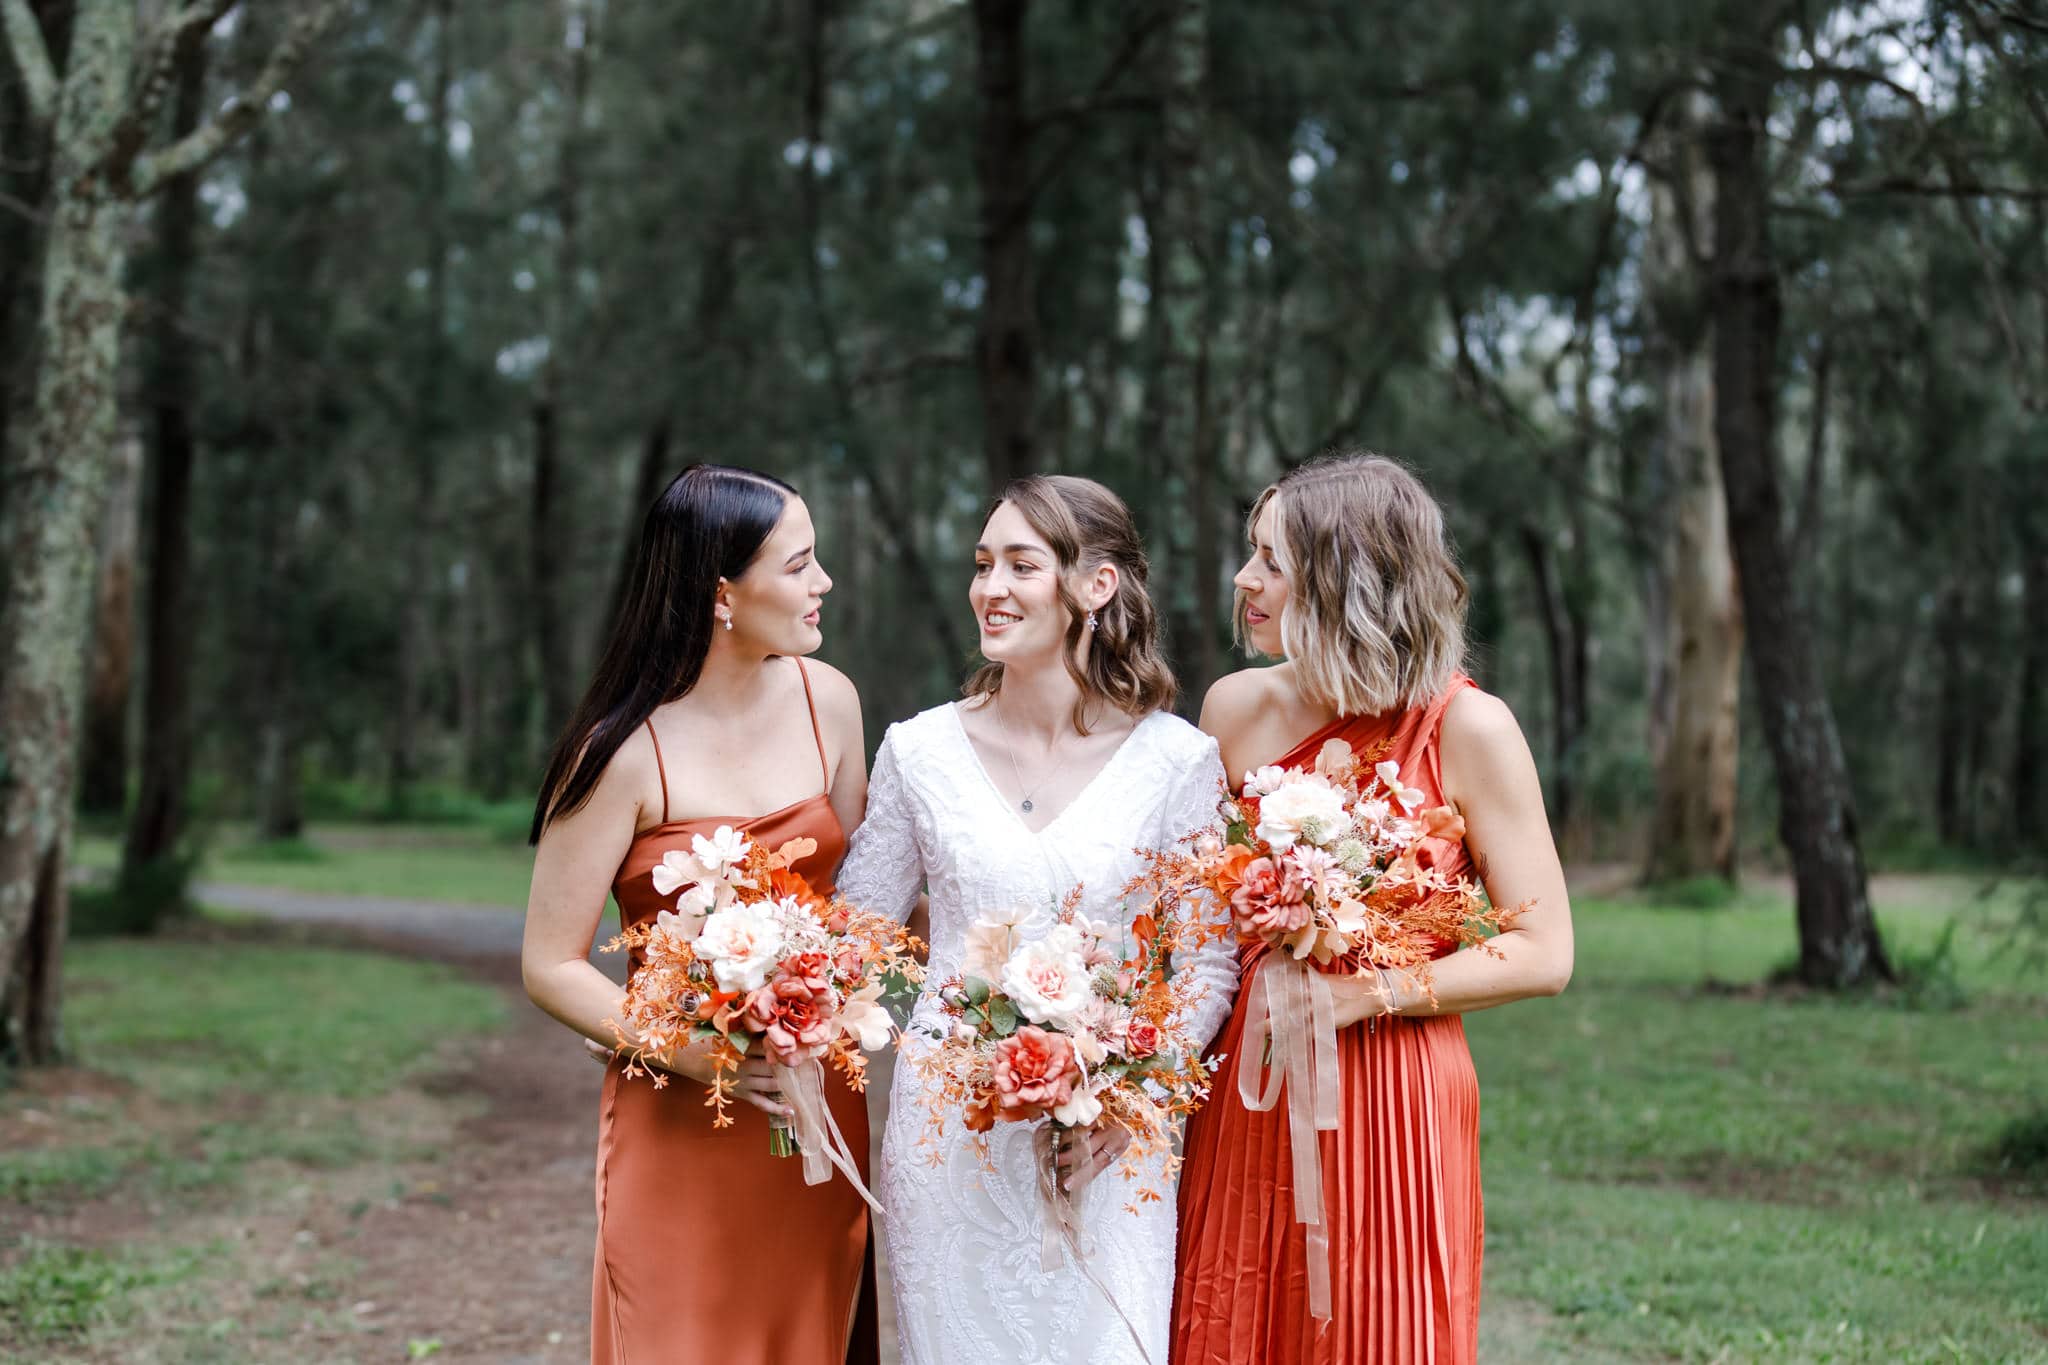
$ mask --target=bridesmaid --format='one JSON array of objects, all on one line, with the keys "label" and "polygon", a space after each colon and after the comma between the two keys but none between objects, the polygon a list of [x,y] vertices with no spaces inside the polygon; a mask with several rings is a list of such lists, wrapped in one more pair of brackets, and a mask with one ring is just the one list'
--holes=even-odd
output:
[{"label": "bridesmaid", "polygon": [[[701,464],[682,471],[647,513],[630,589],[589,690],[553,753],[531,831],[537,847],[521,960],[527,992],[540,1007],[585,1038],[613,1045],[624,993],[586,958],[610,891],[626,925],[650,920],[670,903],[654,892],[650,873],[666,853],[728,824],[771,846],[802,836],[818,848],[796,868],[824,892],[866,800],[859,698],[841,673],[801,659],[820,647],[820,601],[833,584],[816,557],[812,517],[793,488],[764,474]],[[814,1365],[876,1358],[870,1313],[856,1326],[867,1240],[867,1209],[844,1179],[807,1187],[799,1161],[769,1154],[770,1115],[786,1114],[765,1059],[744,1064],[734,1127],[715,1131],[703,1086],[712,1073],[706,1053],[696,1045],[658,1059],[675,1078],[663,1090],[609,1062],[600,1105],[596,1195],[599,1220],[592,1301],[592,1365],[680,1365],[716,1356],[732,1365]],[[863,1168],[870,1143],[863,1099],[834,1078],[827,1101]]]},{"label": "bridesmaid", "polygon": [[1252,555],[1236,577],[1241,634],[1254,650],[1286,661],[1224,677],[1206,695],[1201,725],[1218,739],[1227,771],[1238,776],[1264,765],[1308,766],[1327,739],[1342,738],[1357,752],[1385,744],[1404,781],[1463,814],[1467,839],[1436,851],[1448,871],[1481,874],[1495,903],[1528,906],[1514,928],[1493,940],[1500,957],[1470,951],[1439,958],[1433,970],[1434,1002],[1396,980],[1391,999],[1375,979],[1332,964],[1341,1077],[1340,1128],[1319,1135],[1333,1286],[1331,1319],[1310,1315],[1305,1228],[1295,1221],[1286,1106],[1253,1113],[1236,1097],[1248,989],[1268,950],[1255,942],[1240,948],[1238,1007],[1214,1044],[1223,1057],[1210,1103],[1191,1120],[1179,1190],[1181,1219],[1171,1360],[1176,1364],[1467,1365],[1476,1360],[1483,1221],[1479,1173],[1477,1087],[1461,1013],[1562,991],[1572,970],[1573,940],[1567,895],[1529,748],[1508,708],[1461,673],[1466,586],[1449,550],[1440,507],[1409,471],[1384,457],[1356,454],[1321,459],[1292,471],[1263,493],[1251,516]]}]

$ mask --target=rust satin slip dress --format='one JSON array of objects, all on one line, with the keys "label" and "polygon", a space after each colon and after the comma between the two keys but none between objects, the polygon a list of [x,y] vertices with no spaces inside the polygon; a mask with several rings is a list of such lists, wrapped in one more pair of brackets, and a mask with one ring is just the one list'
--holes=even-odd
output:
[{"label": "rust satin slip dress", "polygon": [[[1240,949],[1238,1005],[1211,1049],[1224,1056],[1208,1104],[1190,1119],[1179,1185],[1180,1218],[1171,1365],[1469,1365],[1476,1360],[1483,1221],[1479,1168],[1479,1095],[1460,1016],[1394,1017],[1337,1031],[1341,1084],[1338,1130],[1319,1135],[1331,1258],[1332,1319],[1322,1324],[1310,1315],[1305,1230],[1295,1222],[1287,1108],[1250,1112],[1238,1097],[1238,1075],[1248,986],[1269,949],[1261,942]],[[1403,781],[1424,790],[1432,807],[1444,803],[1437,739],[1444,711],[1471,679],[1461,676],[1430,705],[1386,716],[1344,718],[1308,737],[1276,762],[1289,768],[1310,766],[1325,741],[1339,737],[1362,755],[1387,742]],[[1437,863],[1453,875],[1471,875],[1470,855],[1461,844],[1441,844]]]},{"label": "rust satin slip dress", "polygon": [[[659,1091],[647,1077],[627,1079],[614,1059],[603,1081],[596,1183],[598,1221],[592,1311],[592,1365],[836,1365],[877,1360],[867,1208],[843,1177],[806,1186],[801,1159],[770,1155],[768,1115],[744,1101],[732,1104],[733,1126],[715,1130],[702,1084],[677,1076]],[[818,849],[795,867],[821,893],[830,894],[846,838],[825,792],[759,817],[668,820],[668,783],[657,740],[664,823],[637,833],[611,887],[625,925],[647,923],[674,902],[654,892],[650,873],[666,853],[729,824],[770,849],[799,836],[816,840]],[[828,1069],[827,1103],[866,1177],[870,1130],[864,1099]],[[821,768],[826,761],[807,672],[803,681]]]}]

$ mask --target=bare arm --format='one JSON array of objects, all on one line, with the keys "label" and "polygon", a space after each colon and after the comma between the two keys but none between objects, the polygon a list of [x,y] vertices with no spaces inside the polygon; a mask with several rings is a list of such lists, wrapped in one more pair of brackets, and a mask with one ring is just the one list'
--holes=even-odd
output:
[{"label": "bare arm", "polygon": [[829,802],[842,829],[849,834],[858,827],[865,815],[868,783],[863,715],[857,689],[842,672],[812,659],[806,663],[817,691],[820,719],[835,759],[828,789]]},{"label": "bare arm", "polygon": [[[653,753],[650,741],[638,731],[613,758],[588,802],[575,812],[555,818],[544,831],[536,854],[521,951],[522,978],[527,994],[543,1011],[606,1050],[620,1042],[608,1021],[623,1020],[624,991],[589,962],[588,954],[603,914],[611,883],[631,844],[641,813],[641,791],[652,779]],[[774,1082],[767,1061],[750,1057],[741,1070],[737,1094],[772,1114],[787,1114],[789,1109],[773,1098]],[[680,1052],[647,1059],[662,1068],[707,1084],[712,1076],[709,1045],[694,1043]]]},{"label": "bare arm", "polygon": [[1441,738],[1445,793],[1467,821],[1467,842],[1495,905],[1525,907],[1511,929],[1490,940],[1499,955],[1465,949],[1436,962],[1431,980],[1437,999],[1433,1007],[1424,991],[1387,975],[1395,990],[1391,1012],[1374,979],[1335,978],[1339,1027],[1385,1012],[1409,1014],[1465,1013],[1562,991],[1573,972],[1574,942],[1567,889],[1546,816],[1539,777],[1525,738],[1506,704],[1486,694],[1468,690],[1453,700],[1445,716]]}]

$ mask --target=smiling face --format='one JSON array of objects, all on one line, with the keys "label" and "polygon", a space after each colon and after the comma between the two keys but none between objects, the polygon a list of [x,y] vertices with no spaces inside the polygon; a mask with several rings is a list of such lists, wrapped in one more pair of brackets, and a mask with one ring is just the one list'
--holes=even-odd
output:
[{"label": "smiling face", "polygon": [[975,551],[975,568],[969,598],[976,615],[983,657],[1008,665],[1059,654],[1072,616],[1059,597],[1059,566],[1054,550],[1013,503],[1000,503],[987,521]]},{"label": "smiling face", "polygon": [[1288,582],[1280,567],[1276,543],[1279,521],[1279,500],[1277,495],[1266,497],[1252,524],[1250,556],[1232,580],[1244,625],[1244,635],[1252,647],[1264,655],[1279,657],[1284,654],[1281,623],[1288,599]]},{"label": "smiling face", "polygon": [[[764,655],[796,656],[814,653],[823,642],[820,627],[822,599],[833,583],[816,558],[814,526],[804,500],[791,497],[772,532],[738,579],[722,581],[716,612],[721,619],[713,637],[728,636],[737,644]],[[729,616],[734,626],[730,632],[723,630],[723,620]]]}]

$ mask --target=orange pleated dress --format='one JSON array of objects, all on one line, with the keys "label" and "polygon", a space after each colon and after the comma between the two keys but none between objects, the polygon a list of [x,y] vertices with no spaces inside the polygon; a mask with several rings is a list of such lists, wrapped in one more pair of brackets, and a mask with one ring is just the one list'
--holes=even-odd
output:
[{"label": "orange pleated dress", "polygon": [[[646,1077],[627,1079],[616,1059],[603,1080],[596,1182],[598,1221],[592,1311],[592,1365],[863,1365],[878,1358],[867,1207],[843,1177],[806,1186],[801,1158],[771,1155],[768,1115],[748,1103],[732,1105],[733,1126],[715,1130],[702,1085],[679,1077],[660,1090]],[[847,841],[825,792],[754,819],[667,819],[668,785],[661,765],[664,822],[637,834],[611,887],[626,926],[650,921],[675,900],[655,893],[650,875],[665,853],[728,824],[770,848],[803,836],[819,846],[795,867],[819,892],[828,894]],[[827,1069],[827,1104],[866,1178],[870,1128],[863,1098]],[[822,766],[826,762],[813,702],[810,719]]]},{"label": "orange pleated dress", "polygon": [[[1262,942],[1240,949],[1238,1006],[1211,1047],[1223,1056],[1209,1101],[1189,1122],[1179,1186],[1180,1220],[1171,1348],[1172,1365],[1467,1365],[1476,1360],[1483,1231],[1479,1160],[1479,1095],[1460,1016],[1387,1018],[1338,1030],[1341,1088],[1338,1130],[1319,1134],[1326,1214],[1330,1231],[1332,1317],[1321,1323],[1310,1315],[1305,1229],[1295,1221],[1287,1104],[1266,1112],[1249,1111],[1237,1094],[1247,989],[1269,950]],[[1305,739],[1277,762],[1287,767],[1309,766],[1326,740],[1341,738],[1362,754],[1386,742],[1405,782],[1425,791],[1431,805],[1444,804],[1437,732],[1452,696],[1473,682],[1463,676],[1429,705],[1385,716],[1345,718]],[[1470,856],[1461,844],[1435,849],[1446,872],[1470,875]]]}]

